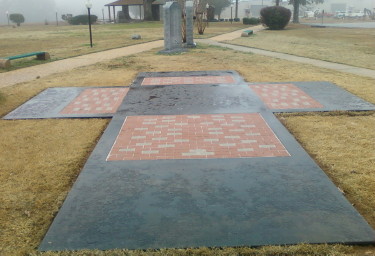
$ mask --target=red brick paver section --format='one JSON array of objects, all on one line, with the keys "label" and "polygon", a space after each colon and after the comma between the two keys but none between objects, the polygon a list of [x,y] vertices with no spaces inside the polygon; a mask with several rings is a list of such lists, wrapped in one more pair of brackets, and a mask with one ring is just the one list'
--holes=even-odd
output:
[{"label": "red brick paver section", "polygon": [[144,78],[143,83],[142,81],[142,86],[153,85],[175,85],[196,84],[232,84],[236,82],[232,76],[190,76],[188,77],[152,77]]},{"label": "red brick paver section", "polygon": [[59,113],[63,114],[88,114],[111,113],[115,113],[122,102],[127,93],[130,88],[96,88],[92,89],[87,89],[85,90],[67,106]]},{"label": "red brick paver section", "polygon": [[128,160],[184,159],[229,158],[266,157],[290,156],[285,148],[269,127],[260,114],[253,113],[251,114],[231,114],[197,115],[155,116],[130,116],[125,120],[118,136],[107,158],[107,161]]},{"label": "red brick paver section", "polygon": [[292,84],[263,84],[259,85],[248,85],[263,101],[270,109],[294,109],[317,108],[323,108],[324,106],[312,98],[307,94],[296,86]]}]

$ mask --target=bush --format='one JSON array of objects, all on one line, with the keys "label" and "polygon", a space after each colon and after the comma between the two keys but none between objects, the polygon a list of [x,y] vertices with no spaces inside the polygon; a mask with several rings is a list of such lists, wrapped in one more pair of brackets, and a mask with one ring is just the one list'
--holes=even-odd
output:
[{"label": "bush", "polygon": [[17,24],[17,26],[20,26],[20,24],[25,22],[25,19],[23,15],[21,14],[16,13],[14,14],[10,14],[9,18],[12,22]]},{"label": "bush", "polygon": [[289,9],[279,6],[272,6],[270,7],[266,7],[262,9],[261,10],[260,15],[261,13],[261,23],[269,28],[269,29],[274,30],[279,30],[284,29],[289,22],[291,17],[291,12]]},{"label": "bush", "polygon": [[[74,25],[87,25],[89,21],[88,20],[88,15],[77,15],[79,16],[75,16],[70,19],[68,19],[69,24]],[[98,18],[96,15],[90,15],[92,24],[96,22]]]},{"label": "bush", "polygon": [[240,18],[235,18],[233,19],[235,22],[239,22],[240,20]]},{"label": "bush", "polygon": [[247,17],[243,18],[243,24],[246,25],[258,25],[260,23],[260,19],[258,18],[245,18]]}]

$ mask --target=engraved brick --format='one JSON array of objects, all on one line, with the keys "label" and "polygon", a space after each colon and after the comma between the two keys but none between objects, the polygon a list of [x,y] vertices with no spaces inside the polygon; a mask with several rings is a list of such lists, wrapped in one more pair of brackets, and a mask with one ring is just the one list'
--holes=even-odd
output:
[{"label": "engraved brick", "polygon": [[145,136],[133,136],[130,138],[136,140],[139,139],[144,139],[147,137]]},{"label": "engraved brick", "polygon": [[135,150],[135,148],[122,148],[118,150],[121,152],[134,152]]},{"label": "engraved brick", "polygon": [[246,130],[242,129],[231,129],[228,131],[233,132],[242,132]]},{"label": "engraved brick", "polygon": [[147,151],[143,151],[140,153],[145,154],[157,154],[160,152],[157,150],[145,150]]},{"label": "engraved brick", "polygon": [[218,139],[204,139],[204,142],[217,142],[220,140]]},{"label": "engraved brick", "polygon": [[146,142],[142,143],[136,143],[136,146],[149,146],[153,144],[151,143]]},{"label": "engraved brick", "polygon": [[167,137],[154,137],[156,138],[152,138],[152,140],[157,141],[162,141],[167,140]]},{"label": "engraved brick", "polygon": [[219,135],[224,133],[222,132],[208,132],[208,134],[213,135]]},{"label": "engraved brick", "polygon": [[224,138],[229,139],[240,139],[240,136],[224,136]]},{"label": "engraved brick", "polygon": [[220,146],[227,147],[231,147],[236,146],[236,143],[222,143],[224,144],[219,144]]},{"label": "engraved brick", "polygon": [[146,132],[146,134],[150,135],[161,134],[161,131],[150,131]]},{"label": "engraved brick", "polygon": [[137,131],[141,131],[148,130],[148,128],[147,128],[141,127],[143,128],[136,128],[133,130]]},{"label": "engraved brick", "polygon": [[255,143],[258,141],[256,140],[241,140],[241,143]]},{"label": "engraved brick", "polygon": [[175,144],[162,144],[157,146],[159,147],[157,148],[171,148],[175,147]]},{"label": "engraved brick", "polygon": [[174,142],[188,142],[191,140],[187,139],[175,139]]},{"label": "engraved brick", "polygon": [[242,152],[251,152],[255,150],[252,148],[240,148],[238,149],[237,150],[237,151]]},{"label": "engraved brick", "polygon": [[259,145],[259,148],[276,148],[276,145]]}]

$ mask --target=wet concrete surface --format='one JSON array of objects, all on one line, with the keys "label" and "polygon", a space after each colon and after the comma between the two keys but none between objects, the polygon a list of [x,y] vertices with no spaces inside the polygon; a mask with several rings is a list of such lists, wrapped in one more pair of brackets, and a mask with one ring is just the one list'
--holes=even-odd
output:
[{"label": "wet concrete surface", "polygon": [[[126,90],[120,95],[118,100],[122,101],[129,87],[62,87],[60,88],[49,88],[43,91],[13,111],[6,115],[3,119],[34,119],[57,118],[107,118],[112,117],[117,110],[118,106],[106,113],[102,110],[96,110],[95,108],[96,102],[101,108],[103,103],[102,99],[93,100],[94,95],[84,100],[87,100],[87,110],[85,110],[84,101],[77,105],[77,112],[71,111],[72,109],[68,111],[63,111],[76,99],[87,91],[94,90],[102,90],[102,92],[108,90]],[[113,97],[106,99],[110,106],[113,104]]]},{"label": "wet concrete surface", "polygon": [[[142,79],[138,77],[92,153],[39,248],[43,251],[48,250],[106,249],[123,248],[132,249],[241,246],[278,245],[304,243],[331,243],[366,244],[375,242],[375,234],[373,230],[273,114],[245,84],[231,85],[197,85],[139,86]],[[148,115],[213,114],[218,113],[259,113],[290,154],[285,157],[260,157],[213,159],[194,159],[106,161],[106,157],[111,150],[127,116]],[[143,78],[149,75],[160,76],[160,73],[143,74]],[[180,76],[181,72],[167,74]],[[207,71],[207,75],[216,75]]]}]

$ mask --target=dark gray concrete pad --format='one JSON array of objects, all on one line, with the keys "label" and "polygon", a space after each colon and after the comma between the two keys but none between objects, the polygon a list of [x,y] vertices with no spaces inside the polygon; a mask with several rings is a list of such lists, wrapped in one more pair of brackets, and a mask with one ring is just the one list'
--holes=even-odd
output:
[{"label": "dark gray concrete pad", "polygon": [[197,160],[118,161],[106,162],[106,157],[124,120],[122,116],[115,116],[89,159],[60,211],[49,230],[39,249],[43,251],[47,250],[101,249],[125,248],[132,249],[161,248],[178,248],[208,246],[249,246],[306,243],[336,243],[363,244],[375,242],[375,233],[320,169],[272,114],[268,112],[261,114],[291,154],[292,157]]},{"label": "dark gray concrete pad", "polygon": [[[331,243],[364,244],[375,243],[375,232],[366,222],[273,114],[263,106],[252,91],[243,86],[228,85],[178,86],[131,88],[119,111],[112,120],[86,164],[39,248],[43,251],[48,250],[104,249],[123,248],[132,249],[165,248],[244,246],[275,245],[306,243]],[[163,115],[192,114],[197,113],[203,114],[259,112],[290,154],[290,157],[260,157],[248,158],[130,161],[105,161],[113,145],[126,117],[132,115]],[[167,94],[166,87],[174,93]]]},{"label": "dark gray concrete pad", "polygon": [[123,103],[118,110],[117,114],[124,115],[152,115],[185,114],[203,114],[208,113],[212,114],[219,113],[235,113],[258,112],[266,109],[262,101],[250,90],[246,84],[238,85],[230,85],[222,84],[220,85],[202,85],[154,86],[134,87],[130,89],[127,95],[127,99]]},{"label": "dark gray concrete pad", "polygon": [[28,101],[5,116],[4,115],[3,119],[13,120],[11,119],[35,119],[58,118],[106,118],[111,117],[115,114],[111,113],[80,114],[61,114],[60,111],[61,111],[82,92],[86,89],[111,88],[129,88],[127,87],[58,87],[54,88],[49,88],[43,91]]},{"label": "dark gray concrete pad", "polygon": [[366,111],[375,110],[375,105],[364,100],[341,88],[332,83],[323,81],[317,82],[287,82],[279,83],[281,82],[261,83],[250,83],[250,85],[263,84],[292,84],[299,88],[324,106],[323,108],[315,108],[293,109],[271,109],[272,112],[308,112],[331,111]]}]

